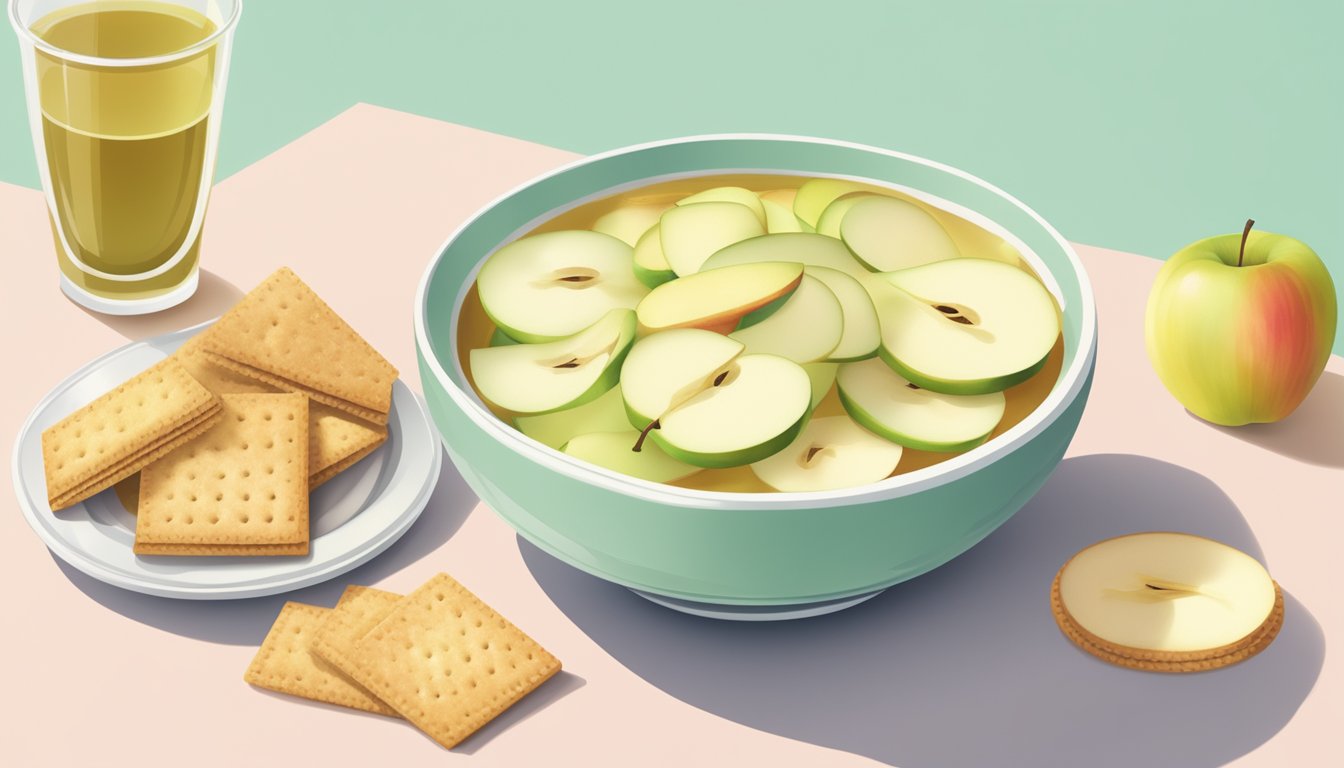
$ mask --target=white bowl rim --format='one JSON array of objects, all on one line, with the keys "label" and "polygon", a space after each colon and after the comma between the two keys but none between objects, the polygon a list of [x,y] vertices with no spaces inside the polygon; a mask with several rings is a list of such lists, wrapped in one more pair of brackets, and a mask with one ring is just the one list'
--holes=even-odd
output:
[{"label": "white bowl rim", "polygon": [[[453,401],[470,420],[494,439],[537,464],[584,483],[653,503],[692,508],[756,510],[824,508],[857,505],[903,497],[948,484],[988,466],[1028,442],[1060,417],[1082,391],[1096,355],[1096,308],[1090,280],[1076,251],[1051,224],[1020,200],[991,183],[954,167],[907,153],[843,140],[770,133],[726,133],[689,136],[631,145],[576,159],[509,189],[468,217],[448,236],[426,268],[417,287],[413,321],[418,353]],[[1078,352],[1046,399],[1020,422],[987,443],[934,465],[867,485],[822,492],[735,493],[684,488],[638,479],[585,462],[538,442],[500,420],[455,384],[433,352],[425,320],[429,283],[445,250],[483,215],[522,190],[573,169],[615,157],[661,147],[702,142],[746,140],[827,145],[883,155],[938,170],[971,183],[1005,200],[1032,218],[1061,248],[1077,276],[1081,300],[1074,310],[1081,318]]]}]

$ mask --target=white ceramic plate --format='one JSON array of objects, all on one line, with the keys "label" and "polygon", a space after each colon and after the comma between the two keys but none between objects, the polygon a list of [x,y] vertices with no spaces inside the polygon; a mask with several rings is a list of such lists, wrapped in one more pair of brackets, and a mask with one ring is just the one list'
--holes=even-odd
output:
[{"label": "white ceramic plate", "polygon": [[138,557],[132,553],[135,520],[110,489],[69,508],[53,514],[47,501],[40,440],[43,430],[145,368],[168,355],[209,323],[124,346],[91,362],[62,382],[38,404],[19,431],[13,457],[13,481],[26,520],[55,555],[84,573],[112,585],[147,594],[184,599],[236,599],[283,593],[330,579],[375,557],[407,531],[424,508],[438,479],[442,457],[439,436],[421,400],[399,380],[394,384],[388,439],[377,451],[314,491],[310,501],[311,549],[306,557]]}]

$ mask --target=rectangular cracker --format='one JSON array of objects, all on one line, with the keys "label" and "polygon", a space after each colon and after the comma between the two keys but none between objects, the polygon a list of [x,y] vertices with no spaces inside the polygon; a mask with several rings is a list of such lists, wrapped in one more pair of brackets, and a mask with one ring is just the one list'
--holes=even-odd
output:
[{"label": "rectangular cracker", "polygon": [[266,550],[249,554],[295,554],[295,546],[306,550],[309,537],[307,469],[308,435],[307,398],[299,394],[237,394],[221,396],[222,414],[217,426],[142,471],[138,504],[135,552],[139,554],[165,554],[164,545],[175,545],[172,554],[239,554],[238,546],[266,545]]},{"label": "rectangular cracker", "polygon": [[288,391],[303,392],[318,401],[378,424],[386,424],[391,405],[391,389],[399,372],[288,268],[280,269],[242,299],[203,334],[204,350],[211,361],[235,371]]},{"label": "rectangular cracker", "polygon": [[319,628],[332,612],[328,609],[296,602],[286,602],[243,677],[245,681],[255,686],[308,699],[393,717],[397,716],[396,712],[312,652],[312,642]]},{"label": "rectangular cracker", "polygon": [[53,510],[62,509],[89,497],[140,471],[143,467],[204,431],[218,419],[220,402],[171,357],[152,366],[42,432],[43,459],[49,502]]},{"label": "rectangular cracker", "polygon": [[[345,412],[319,402],[309,402],[309,490],[313,490],[368,455],[387,439],[387,427],[362,421]],[[205,334],[199,334],[183,344],[173,355],[190,374],[216,395],[240,393],[271,393],[285,391],[217,364],[208,359],[204,350]]]},{"label": "rectangular cracker", "polygon": [[443,746],[450,749],[559,671],[561,662],[447,574],[439,574],[400,601],[382,621],[356,642],[347,666],[338,663],[339,668]]},{"label": "rectangular cracker", "polygon": [[186,556],[303,556],[309,553],[310,545],[308,541],[291,544],[218,545],[198,544],[159,544],[139,543],[134,546],[134,552],[139,555]]}]

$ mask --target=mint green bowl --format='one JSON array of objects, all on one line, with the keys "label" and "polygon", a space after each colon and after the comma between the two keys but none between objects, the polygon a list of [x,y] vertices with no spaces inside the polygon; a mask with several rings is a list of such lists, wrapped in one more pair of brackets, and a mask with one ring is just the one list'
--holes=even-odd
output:
[{"label": "mint green bowl", "polygon": [[[747,613],[810,605],[843,606],[947,562],[985,537],[1034,495],[1063,456],[1083,413],[1095,364],[1096,318],[1091,288],[1078,257],[1066,241],[1037,214],[1001,190],[956,169],[908,155],[842,142],[774,135],[727,135],[688,138],[627,148],[581,160],[516,188],[480,211],[453,234],[427,267],[417,294],[414,319],[419,364],[426,397],[448,453],[471,488],[527,540],[566,563],[674,606],[736,606]],[[1031,262],[1063,307],[1064,362],[1061,376],[1043,404],[1018,425],[983,445],[942,463],[867,486],[824,493],[743,494],[690,490],[633,479],[574,459],[526,437],[489,413],[469,386],[455,354],[458,310],[481,262],[495,250],[557,213],[595,199],[670,178],[727,173],[803,175],[853,178],[909,193],[984,226],[1011,241]]]}]

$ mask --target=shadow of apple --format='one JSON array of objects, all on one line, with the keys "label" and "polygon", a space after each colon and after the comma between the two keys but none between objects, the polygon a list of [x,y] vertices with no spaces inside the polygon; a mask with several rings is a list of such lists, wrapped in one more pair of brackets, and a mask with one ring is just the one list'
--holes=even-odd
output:
[{"label": "shadow of apple", "polygon": [[1229,427],[1209,424],[1213,428],[1276,453],[1298,460],[1335,468],[1344,468],[1344,375],[1328,372],[1322,375],[1309,395],[1295,411],[1279,422]]}]

